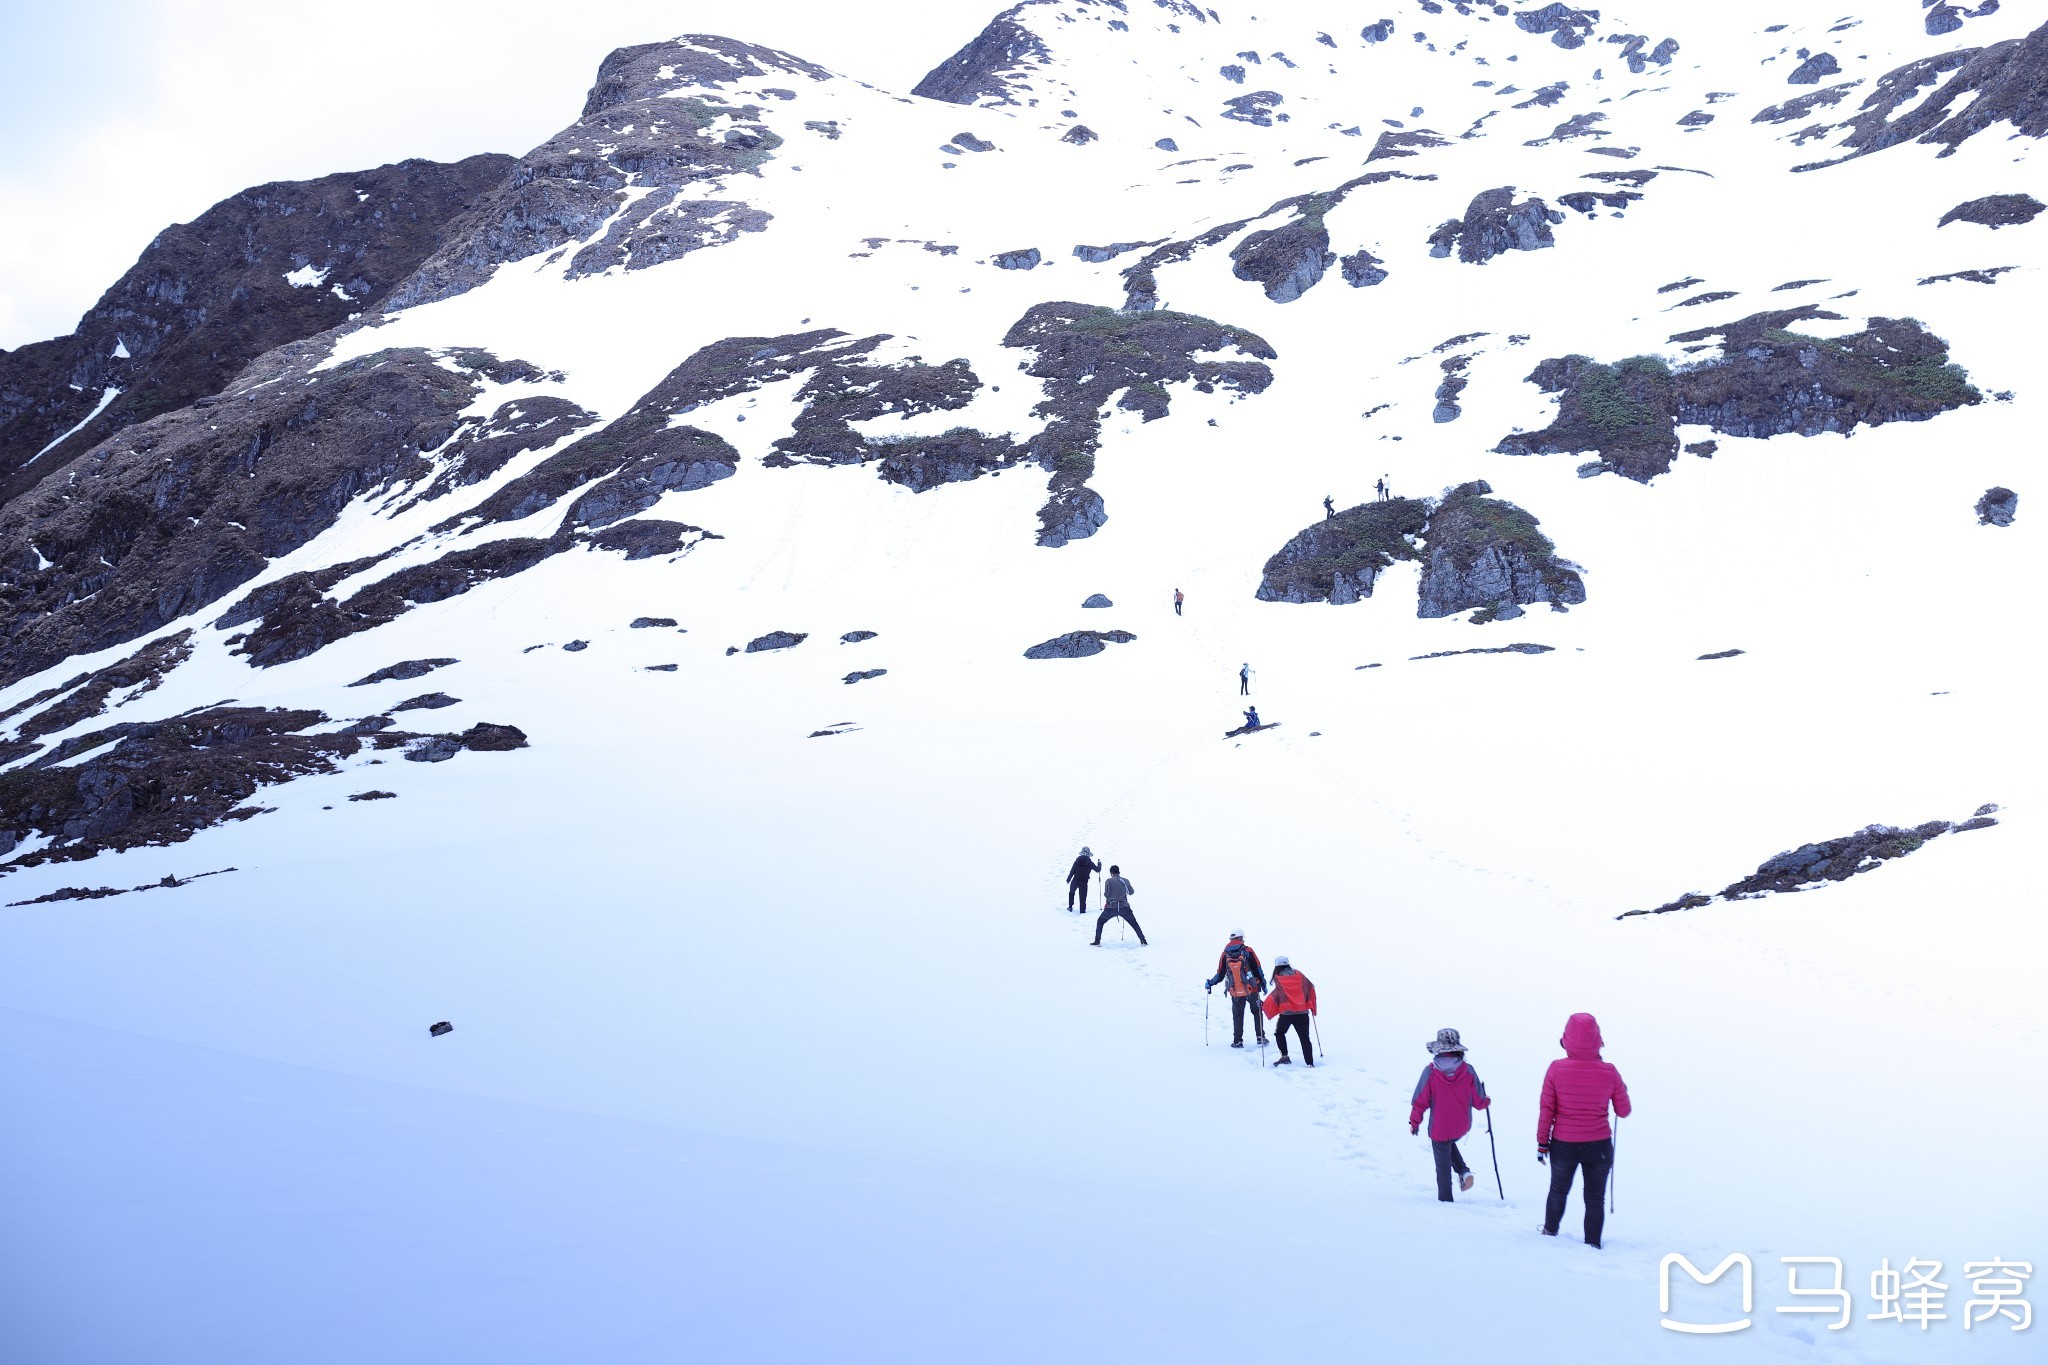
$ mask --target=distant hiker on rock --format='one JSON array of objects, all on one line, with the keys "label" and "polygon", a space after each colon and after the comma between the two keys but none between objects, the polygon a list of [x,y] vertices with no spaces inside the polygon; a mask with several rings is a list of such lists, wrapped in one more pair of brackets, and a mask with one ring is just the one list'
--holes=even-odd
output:
[{"label": "distant hiker on rock", "polygon": [[1175,612],[1177,616],[1182,615],[1182,610],[1184,602],[1184,597],[1182,591],[1176,587],[1173,596],[1173,603]]},{"label": "distant hiker on rock", "polygon": [[1285,955],[1276,957],[1270,991],[1263,1003],[1263,1010],[1268,1017],[1279,1019],[1274,1036],[1280,1054],[1275,1066],[1291,1064],[1287,1041],[1287,1032],[1290,1027],[1297,1032],[1305,1064],[1312,1068],[1314,1064],[1310,1035],[1310,1017],[1317,1012],[1317,998],[1313,983],[1291,966]]},{"label": "distant hiker on rock", "polygon": [[1391,486],[1386,476],[1382,476],[1378,484],[1378,495],[1380,500],[1391,500]]},{"label": "distant hiker on rock", "polygon": [[1241,665],[1240,676],[1240,695],[1249,695],[1249,679],[1252,672],[1247,662]]},{"label": "distant hiker on rock", "polygon": [[1246,709],[1244,713],[1245,721],[1245,729],[1250,730],[1260,728],[1261,722],[1255,706]]},{"label": "distant hiker on rock", "polygon": [[1387,481],[1383,475],[1379,480],[1376,481],[1375,488],[1376,498],[1380,500],[1385,500],[1387,496],[1388,490]]},{"label": "distant hiker on rock", "polygon": [[1079,902],[1079,912],[1085,915],[1087,908],[1090,875],[1102,871],[1101,861],[1094,859],[1090,849],[1084,846],[1071,866],[1067,876],[1068,896],[1067,909],[1074,912],[1077,894]]},{"label": "distant hiker on rock", "polygon": [[1333,519],[1335,515],[1335,511],[1333,499],[1329,494],[1323,500],[1323,504],[1325,511],[1326,519]]},{"label": "distant hiker on rock", "polygon": [[1594,1015],[1579,1012],[1569,1017],[1560,1041],[1567,1057],[1551,1062],[1542,1084],[1537,1140],[1539,1162],[1549,1160],[1551,1177],[1542,1232],[1552,1237],[1558,1233],[1576,1171],[1583,1170],[1584,1238],[1588,1246],[1600,1248],[1604,1221],[1604,1192],[1615,1154],[1608,1119],[1609,1105],[1620,1118],[1631,1114],[1630,1096],[1617,1067],[1599,1058],[1604,1042]]},{"label": "distant hiker on rock", "polygon": [[1123,877],[1117,865],[1110,865],[1108,878],[1103,883],[1104,907],[1098,918],[1093,946],[1100,946],[1102,931],[1109,919],[1117,918],[1127,921],[1138,936],[1142,945],[1150,945],[1132,912],[1127,898],[1135,891],[1132,883]]},{"label": "distant hiker on rock", "polygon": [[1266,989],[1266,977],[1256,953],[1245,944],[1242,929],[1234,929],[1219,957],[1217,974],[1204,982],[1206,992],[1226,981],[1232,1009],[1233,1048],[1242,1048],[1245,1015],[1249,1009],[1254,1025],[1257,1044],[1262,1045],[1266,1042],[1264,1017],[1259,1005],[1259,998]]},{"label": "distant hiker on rock", "polygon": [[1425,1110],[1431,1115],[1429,1135],[1433,1150],[1438,1200],[1452,1203],[1452,1173],[1457,1173],[1459,1191],[1470,1191],[1475,1178],[1458,1149],[1456,1141],[1471,1131],[1473,1110],[1490,1108],[1490,1099],[1476,1072],[1466,1062],[1458,1030],[1444,1027],[1425,1047],[1434,1060],[1424,1068],[1411,1100],[1410,1134],[1417,1133]]}]

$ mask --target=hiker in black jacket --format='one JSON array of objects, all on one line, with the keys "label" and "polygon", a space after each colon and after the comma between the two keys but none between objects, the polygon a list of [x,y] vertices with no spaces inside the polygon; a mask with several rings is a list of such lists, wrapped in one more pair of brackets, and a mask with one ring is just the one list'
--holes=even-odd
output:
[{"label": "hiker in black jacket", "polygon": [[1079,912],[1085,914],[1088,907],[1089,876],[1102,871],[1102,862],[1093,858],[1090,848],[1084,846],[1070,868],[1067,878],[1068,896],[1067,910],[1074,911],[1077,894],[1079,902]]},{"label": "hiker in black jacket", "polygon": [[1101,935],[1104,927],[1113,917],[1128,922],[1139,938],[1141,945],[1148,945],[1148,941],[1131,910],[1128,898],[1134,891],[1133,883],[1122,876],[1118,865],[1110,865],[1108,878],[1104,882],[1104,907],[1097,921],[1093,946],[1101,946]]}]

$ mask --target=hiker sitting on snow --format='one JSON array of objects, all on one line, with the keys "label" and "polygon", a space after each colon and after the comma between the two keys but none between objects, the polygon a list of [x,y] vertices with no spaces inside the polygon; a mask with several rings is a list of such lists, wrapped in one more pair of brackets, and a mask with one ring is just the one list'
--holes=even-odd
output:
[{"label": "hiker sitting on snow", "polygon": [[1255,707],[1247,709],[1244,713],[1246,728],[1255,729],[1261,727],[1261,722]]}]

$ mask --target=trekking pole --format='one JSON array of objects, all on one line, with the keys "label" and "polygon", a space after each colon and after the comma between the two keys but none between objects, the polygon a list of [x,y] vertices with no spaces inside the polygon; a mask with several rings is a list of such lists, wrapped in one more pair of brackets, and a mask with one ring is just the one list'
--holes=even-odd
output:
[{"label": "trekking pole", "polygon": [[1326,1063],[1328,1059],[1327,1050],[1320,1036],[1319,1019],[1312,1014],[1312,1026],[1315,1032],[1317,1049],[1324,1057]]},{"label": "trekking pole", "polygon": [[1495,1144],[1489,1106],[1487,1112],[1487,1131],[1493,1164],[1496,1174],[1497,1190],[1503,1202],[1505,1198],[1498,1165],[1497,1147]]},{"label": "trekking pole", "polygon": [[1209,1028],[1210,1006],[1212,995],[1211,991],[1205,989],[1204,1026],[1204,1042],[1205,1048],[1209,1046]]}]

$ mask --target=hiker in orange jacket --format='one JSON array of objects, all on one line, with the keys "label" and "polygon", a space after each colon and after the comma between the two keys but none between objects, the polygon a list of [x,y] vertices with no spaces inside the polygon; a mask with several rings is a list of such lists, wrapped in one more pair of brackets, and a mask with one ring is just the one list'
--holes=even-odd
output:
[{"label": "hiker in orange jacket", "polygon": [[1264,1019],[1258,1007],[1259,998],[1266,988],[1266,977],[1257,955],[1245,944],[1242,930],[1233,930],[1219,957],[1217,974],[1205,981],[1205,990],[1212,990],[1218,984],[1227,980],[1232,1009],[1233,1033],[1232,1048],[1242,1048],[1245,1015],[1249,1006],[1255,1028],[1256,1042],[1262,1046],[1266,1041]]},{"label": "hiker in orange jacket", "polygon": [[1262,1005],[1265,1015],[1279,1019],[1274,1036],[1280,1053],[1276,1066],[1291,1064],[1287,1041],[1287,1030],[1291,1027],[1297,1031],[1306,1066],[1314,1067],[1313,1053],[1310,1037],[1310,1017],[1317,1012],[1316,990],[1312,982],[1292,967],[1287,956],[1276,957],[1270,991]]}]

